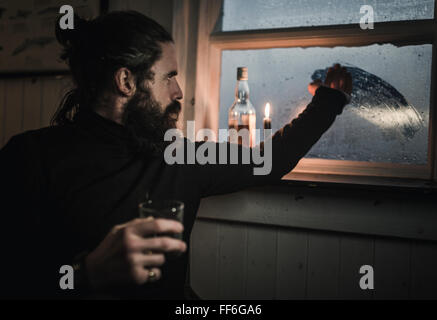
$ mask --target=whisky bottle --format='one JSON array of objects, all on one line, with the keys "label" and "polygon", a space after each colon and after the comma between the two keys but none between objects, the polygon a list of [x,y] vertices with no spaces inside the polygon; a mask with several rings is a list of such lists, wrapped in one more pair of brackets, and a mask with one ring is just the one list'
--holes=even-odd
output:
[{"label": "whisky bottle", "polygon": [[247,147],[252,147],[255,145],[256,121],[256,112],[252,104],[249,99],[248,71],[247,67],[239,67],[237,70],[237,82],[235,92],[235,100],[229,110],[228,120],[229,132],[229,141],[232,143],[237,143]]}]

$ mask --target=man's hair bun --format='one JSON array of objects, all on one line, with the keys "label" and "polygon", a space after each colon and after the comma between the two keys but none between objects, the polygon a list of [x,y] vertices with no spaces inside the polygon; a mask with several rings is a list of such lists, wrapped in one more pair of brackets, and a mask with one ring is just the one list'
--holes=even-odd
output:
[{"label": "man's hair bun", "polygon": [[63,17],[59,17],[56,22],[55,31],[55,35],[58,42],[63,46],[64,50],[64,54],[61,55],[61,58],[65,60],[69,55],[69,51],[70,51],[81,45],[79,44],[85,40],[82,38],[87,36],[90,22],[82,18],[75,14],[74,17],[74,25],[73,29],[62,29],[60,26],[60,19]]}]

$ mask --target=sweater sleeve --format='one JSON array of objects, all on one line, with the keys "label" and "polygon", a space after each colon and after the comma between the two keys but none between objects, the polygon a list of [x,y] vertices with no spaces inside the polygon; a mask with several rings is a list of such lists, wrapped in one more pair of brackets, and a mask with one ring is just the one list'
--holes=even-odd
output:
[{"label": "sweater sleeve", "polygon": [[[325,87],[320,87],[310,103],[300,115],[275,133],[271,139],[271,152],[262,142],[259,147],[264,158],[264,164],[260,164],[251,156],[249,162],[243,163],[242,156],[249,148],[238,146],[239,159],[238,164],[230,164],[230,151],[231,147],[229,143],[215,143],[217,159],[216,164],[197,164],[195,173],[198,178],[200,193],[203,197],[237,191],[247,187],[265,185],[279,180],[296,166],[299,161],[331,126],[337,115],[341,114],[343,109],[347,102],[345,95],[340,91]],[[226,164],[219,164],[219,153],[227,149],[227,159]],[[263,170],[265,174],[255,174],[254,169],[262,167],[266,166]],[[271,160],[271,170],[267,169],[266,163],[269,156]],[[197,149],[206,143],[198,143]]]}]

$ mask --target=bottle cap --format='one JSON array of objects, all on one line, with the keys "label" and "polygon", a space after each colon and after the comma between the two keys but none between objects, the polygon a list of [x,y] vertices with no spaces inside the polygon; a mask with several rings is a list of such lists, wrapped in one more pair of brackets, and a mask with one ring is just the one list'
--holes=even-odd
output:
[{"label": "bottle cap", "polygon": [[246,67],[238,67],[237,70],[237,80],[248,80],[248,68]]}]

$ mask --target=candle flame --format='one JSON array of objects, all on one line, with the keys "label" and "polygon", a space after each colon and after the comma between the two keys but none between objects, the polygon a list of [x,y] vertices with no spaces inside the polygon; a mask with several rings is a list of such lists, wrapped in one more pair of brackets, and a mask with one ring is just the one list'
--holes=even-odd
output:
[{"label": "candle flame", "polygon": [[270,117],[270,103],[267,103],[265,107],[265,117],[268,118]]}]

